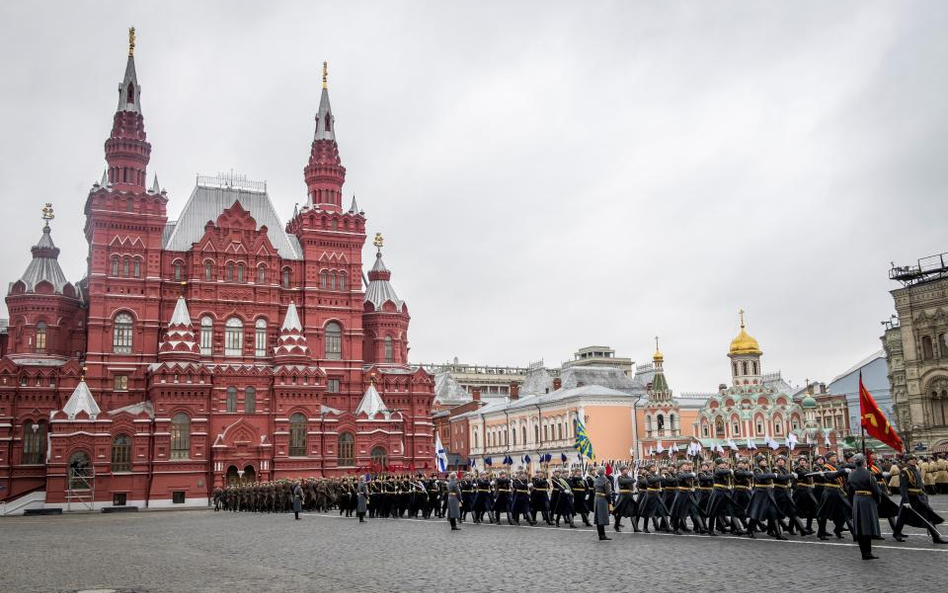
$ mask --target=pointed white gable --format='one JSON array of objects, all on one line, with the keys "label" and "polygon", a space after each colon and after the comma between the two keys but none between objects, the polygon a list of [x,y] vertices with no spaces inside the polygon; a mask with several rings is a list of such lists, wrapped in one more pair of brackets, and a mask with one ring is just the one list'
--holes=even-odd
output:
[{"label": "pointed white gable", "polygon": [[183,296],[179,296],[171,319],[169,325],[172,327],[178,325],[190,326],[192,322],[186,302]]},{"label": "pointed white gable", "polygon": [[302,325],[299,318],[295,304],[292,300],[288,307],[281,330],[286,331],[291,331],[293,330],[302,332]]},{"label": "pointed white gable", "polygon": [[387,413],[389,412],[380,395],[376,389],[373,382],[366,391],[358,407],[355,412],[356,416],[365,413],[370,419],[380,412]]},{"label": "pointed white gable", "polygon": [[78,385],[70,396],[63,408],[63,411],[67,416],[69,420],[74,420],[77,414],[81,411],[86,412],[93,421],[101,410],[95,401],[85,381],[81,379]]}]

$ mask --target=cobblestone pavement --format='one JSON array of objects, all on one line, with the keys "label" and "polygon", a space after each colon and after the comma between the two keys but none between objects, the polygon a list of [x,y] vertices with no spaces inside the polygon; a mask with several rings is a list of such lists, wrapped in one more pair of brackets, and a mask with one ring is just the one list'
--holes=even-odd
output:
[{"label": "cobblestone pavement", "polygon": [[[912,529],[907,543],[877,542],[875,549],[880,561],[861,561],[852,541],[819,542],[812,537],[784,542],[747,538],[610,533],[613,542],[597,542],[594,529],[537,528],[464,524],[461,532],[451,532],[444,520],[374,519],[363,525],[335,514],[304,514],[299,522],[289,514],[216,513],[204,510],[7,518],[0,520],[0,589],[3,593],[76,591],[86,589],[113,589],[125,592],[386,592],[453,590],[499,593],[510,592],[646,589],[651,593],[724,590],[728,593],[759,593],[784,582],[783,591],[948,591],[944,567],[948,561],[948,546],[934,546],[928,537]],[[948,516],[948,497],[937,497],[934,506]]]}]

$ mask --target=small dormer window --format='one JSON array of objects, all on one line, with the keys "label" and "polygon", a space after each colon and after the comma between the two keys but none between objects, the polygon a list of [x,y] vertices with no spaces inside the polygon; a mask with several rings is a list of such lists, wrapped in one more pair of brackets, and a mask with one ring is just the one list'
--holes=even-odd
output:
[{"label": "small dormer window", "polygon": [[332,131],[332,126],[331,117],[329,113],[326,113],[324,120],[324,128],[327,133]]},{"label": "small dormer window", "polygon": [[127,95],[126,102],[130,104],[135,104],[135,97],[134,99],[135,91],[134,86],[130,81],[126,90]]}]

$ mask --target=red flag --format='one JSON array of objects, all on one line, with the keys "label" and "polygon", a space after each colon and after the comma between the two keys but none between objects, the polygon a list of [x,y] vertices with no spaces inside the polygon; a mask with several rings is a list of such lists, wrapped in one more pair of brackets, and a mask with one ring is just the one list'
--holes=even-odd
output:
[{"label": "red flag", "polygon": [[605,475],[608,477],[612,475],[613,471],[611,464],[607,463],[606,462],[605,469]]},{"label": "red flag", "polygon": [[873,397],[864,386],[860,372],[859,387],[861,424],[866,433],[900,452],[903,450],[903,443],[882,412]]}]

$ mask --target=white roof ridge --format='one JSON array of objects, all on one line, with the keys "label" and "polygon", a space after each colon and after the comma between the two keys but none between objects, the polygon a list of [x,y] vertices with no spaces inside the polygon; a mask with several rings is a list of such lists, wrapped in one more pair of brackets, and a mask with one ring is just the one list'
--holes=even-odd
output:
[{"label": "white roof ridge", "polygon": [[286,312],[283,323],[281,327],[281,331],[302,331],[302,325],[298,315],[296,306],[294,301],[291,300]]},{"label": "white roof ridge", "polygon": [[67,415],[68,419],[73,420],[80,411],[86,412],[93,421],[101,411],[84,379],[81,379],[63,407],[62,411]]}]

